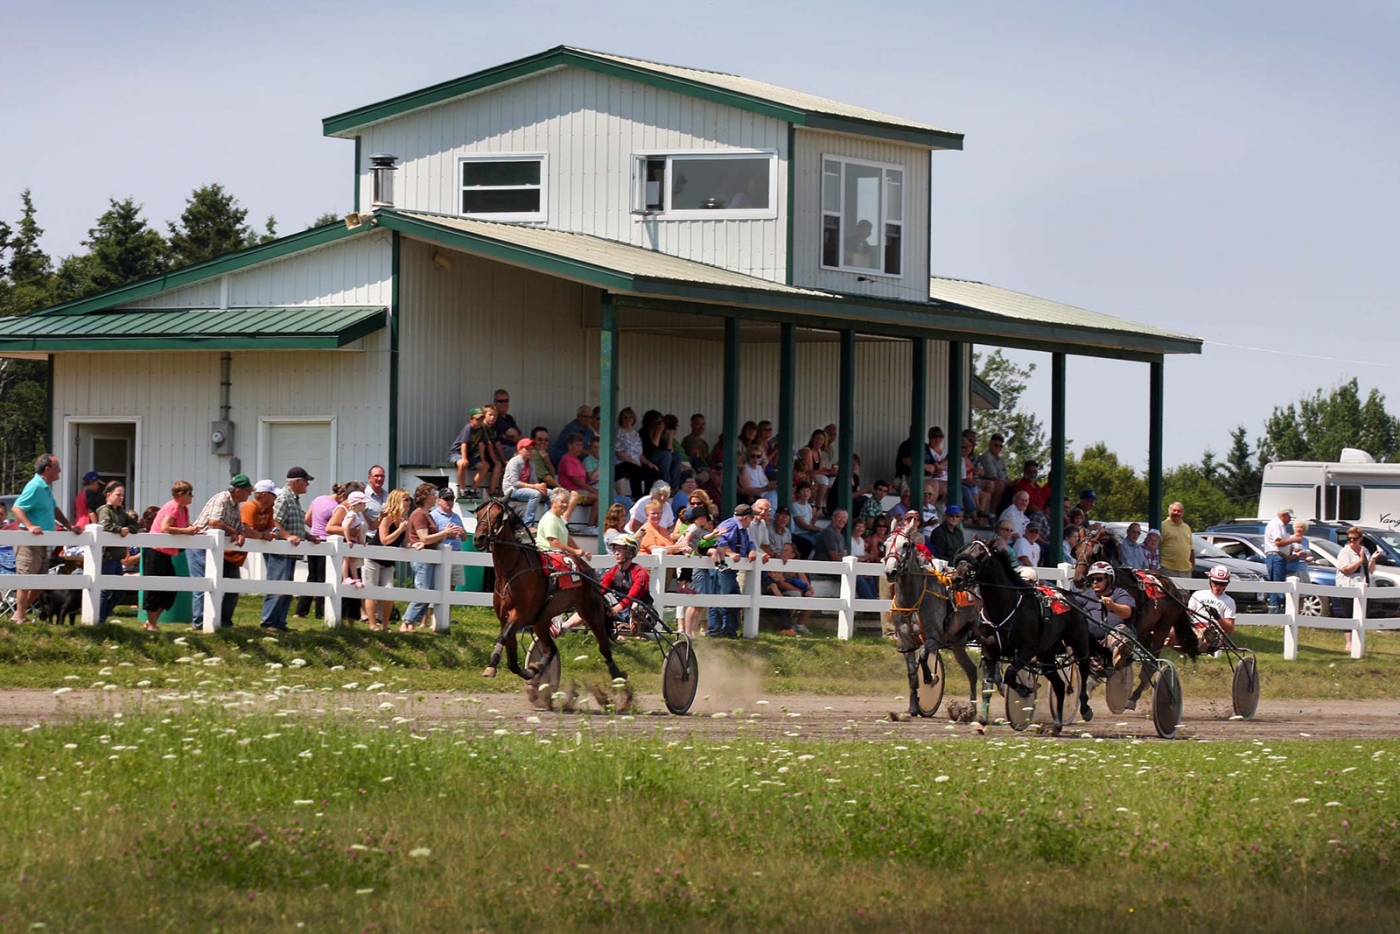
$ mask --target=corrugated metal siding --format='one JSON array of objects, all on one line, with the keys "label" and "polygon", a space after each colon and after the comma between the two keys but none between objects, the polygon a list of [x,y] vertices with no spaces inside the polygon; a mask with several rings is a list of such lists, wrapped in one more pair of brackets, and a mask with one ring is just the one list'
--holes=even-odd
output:
[{"label": "corrugated metal siding", "polygon": [[[61,438],[62,417],[141,416],[141,475],[137,480],[140,506],[166,502],[172,482],[184,478],[196,487],[196,508],[228,478],[227,461],[209,453],[209,424],[219,417],[219,353],[108,353],[55,355],[54,393],[57,432]],[[337,351],[233,352],[231,416],[236,425],[235,447],[246,473],[258,469],[258,417],[331,415],[337,418],[337,480],[365,477],[371,464],[388,456],[388,334],[382,330],[366,339],[364,352]]]},{"label": "corrugated metal siding", "polygon": [[[781,282],[786,272],[786,123],[699,99],[577,69],[564,68],[535,78],[367,127],[362,133],[363,152],[391,152],[403,160],[396,177],[395,204],[402,209],[456,215],[458,208],[457,155],[474,152],[548,153],[547,227],[593,234]],[[779,153],[775,220],[661,221],[631,215],[631,160],[634,152],[663,149],[702,150],[728,148],[772,149]],[[366,170],[361,177],[361,204],[370,204],[373,184]]]},{"label": "corrugated metal siding", "polygon": [[[923,302],[928,300],[930,181],[930,150],[798,128],[795,139],[794,262],[794,285],[844,292]],[[860,282],[856,273],[825,270],[820,267],[822,222],[821,213],[822,154],[841,155],[882,163],[900,165],[905,168],[904,274],[899,278],[873,277]]]},{"label": "corrugated metal siding", "polygon": [[[390,300],[391,256],[391,233],[385,231],[352,238],[230,274],[229,306],[310,305],[388,305]],[[217,278],[137,301],[123,308],[218,308],[221,300],[221,282]]]},{"label": "corrugated metal siding", "polygon": [[434,247],[405,237],[401,246],[399,458],[401,464],[440,464],[471,407],[489,403],[496,387],[510,390],[513,414],[525,430],[542,423],[554,431],[574,417],[577,407],[587,401],[584,342],[597,343],[596,333],[581,330],[584,301],[596,306],[597,291],[556,278],[442,249],[452,267],[439,270],[432,262]]}]

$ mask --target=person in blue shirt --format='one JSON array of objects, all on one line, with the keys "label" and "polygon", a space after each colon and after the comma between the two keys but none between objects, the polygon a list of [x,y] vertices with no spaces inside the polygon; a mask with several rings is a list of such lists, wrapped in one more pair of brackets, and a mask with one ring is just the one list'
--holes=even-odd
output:
[{"label": "person in blue shirt", "polygon": [[[465,529],[460,517],[455,512],[455,494],[451,488],[446,486],[438,489],[436,505],[429,513],[439,532],[445,531],[451,525],[461,530],[462,534],[458,536],[449,536],[444,540],[453,551],[461,551],[465,533]],[[464,577],[464,567],[457,565],[452,568],[452,583],[454,587],[459,585]]]},{"label": "person in blue shirt", "polygon": [[[720,594],[739,594],[738,572],[723,563],[728,559],[742,559],[757,560],[757,551],[747,531],[754,515],[751,507],[746,504],[738,504],[732,517],[719,524],[714,532],[715,544],[712,553],[721,561],[712,577],[713,592]],[[739,609],[735,608],[709,608],[707,636],[719,638],[736,638],[738,634]]]},{"label": "person in blue shirt", "polygon": [[[35,473],[11,508],[20,530],[27,530],[37,535],[55,530],[56,525],[81,535],[81,529],[71,524],[55,502],[51,487],[59,478],[61,469],[58,457],[47,452],[35,460]],[[46,573],[48,554],[52,549],[48,544],[16,547],[16,572],[21,575]],[[11,622],[20,623],[41,592],[34,590],[18,590],[16,597],[16,606]]]}]

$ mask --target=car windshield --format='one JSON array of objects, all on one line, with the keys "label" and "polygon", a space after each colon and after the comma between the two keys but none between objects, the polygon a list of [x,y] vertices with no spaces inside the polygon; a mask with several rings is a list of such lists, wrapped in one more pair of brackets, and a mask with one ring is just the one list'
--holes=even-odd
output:
[{"label": "car windshield", "polygon": [[1341,547],[1335,543],[1324,539],[1309,539],[1312,548],[1323,553],[1332,558],[1337,558],[1341,551]]},{"label": "car windshield", "polygon": [[1229,558],[1232,557],[1220,548],[1208,542],[1201,535],[1193,536],[1193,547],[1198,558]]},{"label": "car windshield", "polygon": [[1390,530],[1370,529],[1366,529],[1367,534],[1392,553],[1400,554],[1400,534]]}]

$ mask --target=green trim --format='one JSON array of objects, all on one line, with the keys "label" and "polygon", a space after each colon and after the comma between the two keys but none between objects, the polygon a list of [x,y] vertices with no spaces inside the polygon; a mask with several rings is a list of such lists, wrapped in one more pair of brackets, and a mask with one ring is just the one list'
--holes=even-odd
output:
[{"label": "green trim", "polygon": [[742,462],[738,449],[740,401],[740,340],[739,317],[725,317],[725,340],[723,364],[723,416],[722,437],[723,441],[721,499],[721,519],[731,517],[737,504],[737,477]]},{"label": "green trim", "polygon": [[55,359],[53,354],[49,354],[46,381],[47,404],[46,409],[46,434],[48,441],[47,452],[56,453],[55,446],[54,426],[56,420],[54,416],[55,404]]},{"label": "green trim", "polygon": [[377,214],[380,226],[407,234],[413,237],[468,251],[497,260],[588,283],[602,288],[626,292],[634,289],[634,280],[631,275],[594,264],[569,259],[549,252],[512,244],[390,211],[382,211]]},{"label": "green trim", "polygon": [[[328,322],[319,328],[314,322],[300,321],[279,331],[256,333],[268,325],[255,321],[238,331],[238,322],[230,322],[227,331],[214,327],[191,327],[185,333],[171,326],[171,322],[194,310],[178,309],[85,316],[71,325],[51,319],[16,318],[5,321],[9,334],[0,333],[0,352],[65,352],[88,351],[119,352],[157,350],[339,349],[381,329],[387,323],[384,308],[334,306],[310,311],[357,312],[359,316],[340,324]],[[125,323],[127,317],[139,322],[132,333],[110,332],[114,321]],[[21,330],[27,321],[40,331],[26,334]],[[304,314],[309,309],[300,307],[285,310]],[[209,310],[199,310],[202,316],[210,318]],[[57,324],[61,331],[45,333]]]},{"label": "green trim", "polygon": [[1164,364],[1161,360],[1150,363],[1149,378],[1149,464],[1148,468],[1149,492],[1148,519],[1150,528],[1161,528],[1164,515],[1163,435],[1164,431]]},{"label": "green trim", "polygon": [[193,336],[182,338],[141,338],[135,339],[105,338],[0,340],[0,355],[7,351],[44,352],[82,352],[86,351],[123,352],[161,350],[216,351],[229,350],[338,349],[351,342],[334,336],[276,337],[243,337]]},{"label": "green trim", "polygon": [[[796,451],[797,430],[795,413],[796,407],[795,395],[797,379],[796,372],[796,347],[795,326],[789,322],[780,325],[780,370],[777,433],[780,450]],[[778,466],[778,491],[780,507],[790,507],[793,490],[793,456],[780,456]]]},{"label": "green trim", "polygon": [[[961,444],[966,412],[965,346],[963,342],[955,341],[948,344],[947,393],[947,428],[945,432],[945,452],[947,456],[947,490],[944,503],[962,505],[962,469]],[[956,446],[960,449],[957,453],[951,450]]]},{"label": "green trim", "polygon": [[[386,479],[391,489],[397,487],[397,466],[400,384],[399,374],[401,241],[399,232],[393,231],[391,242],[391,276],[389,326],[390,334],[390,352],[388,436]],[[357,136],[357,151],[359,143]]]},{"label": "green trim", "polygon": [[360,176],[362,161],[362,138],[357,134],[354,138],[354,178],[353,201],[353,211],[358,212],[360,208],[361,188],[361,180]]},{"label": "green trim", "polygon": [[1052,354],[1051,442],[1050,449],[1050,479],[1051,495],[1048,505],[1051,532],[1049,545],[1057,558],[1062,552],[1064,528],[1065,469],[1067,440],[1066,427],[1066,355],[1060,351]]},{"label": "green trim", "polygon": [[787,186],[786,209],[786,259],[785,282],[789,285],[794,285],[794,252],[796,219],[795,214],[796,168],[795,150],[796,130],[795,124],[789,123],[787,135]]},{"label": "green trim", "polygon": [[345,137],[358,128],[560,67],[568,66],[624,79],[816,129],[880,138],[938,149],[962,149],[963,134],[830,114],[782,104],[759,96],[739,92],[636,65],[629,64],[562,45],[540,53],[325,118],[323,122],[323,135]]},{"label": "green trim", "polygon": [[855,440],[854,436],[856,363],[855,358],[856,335],[853,329],[847,328],[840,331],[838,445],[838,459],[839,471],[836,479],[838,508],[846,510],[848,518],[844,533],[845,547],[849,551],[853,523],[850,515],[853,503],[852,479],[854,470]]},{"label": "green trim", "polygon": [[928,356],[928,341],[922,337],[911,340],[911,392],[910,447],[910,470],[909,479],[911,508],[922,514],[925,495],[925,484],[923,480],[923,465],[928,427],[927,396]]},{"label": "green trim", "polygon": [[364,224],[352,230],[346,228],[342,221],[307,230],[155,277],[110,290],[91,297],[46,308],[32,313],[38,315],[77,315],[107,309],[235,271],[369,232],[374,228],[372,224]]},{"label": "green trim", "polygon": [[[615,497],[615,473],[613,452],[615,448],[617,425],[617,387],[618,337],[616,307],[612,295],[604,291],[600,299],[599,360],[599,424],[598,431],[600,444],[598,516],[600,526]],[[606,554],[606,543],[601,533],[597,538],[597,553]]]}]

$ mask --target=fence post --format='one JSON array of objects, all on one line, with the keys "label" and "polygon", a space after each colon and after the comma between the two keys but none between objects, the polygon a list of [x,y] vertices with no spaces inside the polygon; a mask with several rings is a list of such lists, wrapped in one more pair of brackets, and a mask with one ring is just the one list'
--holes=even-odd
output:
[{"label": "fence post", "polygon": [[81,613],[82,624],[89,625],[104,623],[105,619],[99,619],[101,599],[101,590],[96,581],[101,572],[101,548],[96,544],[102,528],[97,525],[90,525],[84,529],[82,576],[85,582],[82,594]]},{"label": "fence post", "polygon": [[746,576],[746,594],[750,600],[744,611],[742,634],[744,638],[753,639],[758,636],[760,625],[760,612],[759,599],[762,594],[762,567],[760,558],[755,558],[750,563],[751,567]]},{"label": "fence post", "polygon": [[1060,587],[1067,589],[1072,588],[1073,584],[1074,565],[1067,563],[1060,563],[1056,565],[1059,576],[1058,583]]},{"label": "fence post", "polygon": [[341,571],[342,557],[341,552],[343,540],[338,536],[329,536],[324,543],[330,546],[331,554],[326,557],[326,570],[325,577],[330,591],[325,598],[324,619],[328,628],[335,629],[342,623],[341,610],[342,575]]},{"label": "fence post", "polygon": [[838,612],[838,639],[849,640],[853,637],[855,626],[855,612],[853,604],[856,597],[856,576],[855,569],[856,559],[849,555],[842,559],[843,568],[840,581],[840,596],[843,606]]},{"label": "fence post", "polygon": [[1367,598],[1368,589],[1364,584],[1357,588],[1358,594],[1354,600],[1353,610],[1354,628],[1352,635],[1350,656],[1354,659],[1363,658],[1365,645],[1365,629]]},{"label": "fence post", "polygon": [[209,634],[216,633],[221,625],[220,615],[222,600],[224,547],[224,534],[221,530],[213,529],[205,532],[210,539],[210,543],[206,550],[204,579],[209,585],[207,590],[198,597],[203,600],[204,609],[202,628],[204,633]]},{"label": "fence post", "polygon": [[451,621],[451,608],[450,597],[452,585],[453,565],[450,560],[454,552],[451,546],[444,541],[438,545],[439,564],[436,577],[437,589],[437,600],[434,610],[434,631],[439,632],[448,632]]},{"label": "fence post", "polygon": [[664,619],[665,615],[666,573],[665,561],[666,553],[663,547],[653,548],[652,554],[656,562],[656,566],[650,577],[649,587],[653,605],[659,615]]},{"label": "fence post", "polygon": [[1291,576],[1286,579],[1288,590],[1284,592],[1285,630],[1285,660],[1297,660],[1299,630],[1298,617],[1298,577]]}]

